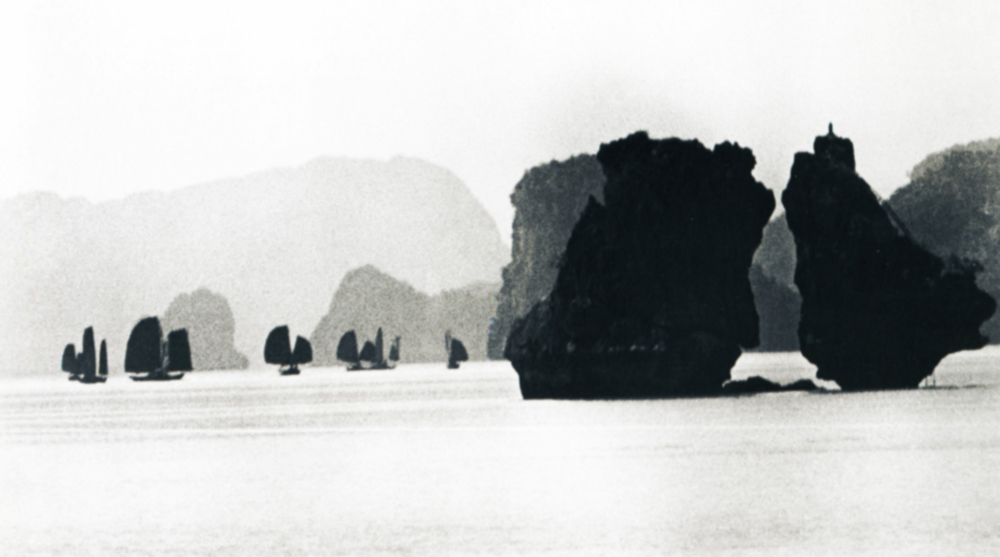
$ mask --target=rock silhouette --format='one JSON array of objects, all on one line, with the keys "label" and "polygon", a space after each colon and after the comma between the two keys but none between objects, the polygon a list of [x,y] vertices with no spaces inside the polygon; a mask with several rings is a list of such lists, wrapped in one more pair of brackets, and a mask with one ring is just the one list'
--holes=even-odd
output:
[{"label": "rock silhouette", "polygon": [[947,354],[960,350],[981,348],[988,340],[978,332],[981,324],[994,313],[995,301],[976,287],[975,274],[980,268],[976,263],[953,258],[943,261],[909,239],[902,224],[883,208],[874,192],[856,172],[852,142],[834,135],[831,127],[829,134],[815,138],[813,153],[796,153],[790,180],[782,196],[789,227],[795,237],[797,266],[794,279],[803,298],[799,335],[802,354],[818,367],[817,378],[836,381],[844,390],[916,387]]},{"label": "rock silhouette", "polygon": [[588,197],[593,196],[599,201],[603,201],[604,175],[600,164],[594,155],[579,155],[563,161],[555,161],[535,167],[526,172],[514,189],[510,199],[516,210],[512,233],[511,262],[503,269],[503,283],[498,300],[496,320],[491,328],[488,352],[491,359],[503,358],[504,344],[514,320],[525,315],[552,290],[558,271],[558,266],[573,228],[587,204]]},{"label": "rock silhouette", "polygon": [[189,294],[182,294],[176,297],[163,315],[163,327],[168,330],[185,328],[188,332],[193,369],[201,370],[246,369],[249,365],[248,358],[234,348],[235,328],[235,321],[228,302],[224,297],[205,288],[201,288]]},{"label": "rock silhouette", "polygon": [[597,156],[607,180],[604,190],[605,206],[591,198],[570,236],[553,290],[524,317],[514,323],[504,351],[519,375],[522,395],[526,398],[610,398],[690,395],[720,392],[742,350],[759,343],[758,319],[748,276],[751,261],[775,204],[773,194],[751,176],[755,161],[752,151],[727,142],[709,150],[696,140],[651,140],[644,131],[601,146]]}]

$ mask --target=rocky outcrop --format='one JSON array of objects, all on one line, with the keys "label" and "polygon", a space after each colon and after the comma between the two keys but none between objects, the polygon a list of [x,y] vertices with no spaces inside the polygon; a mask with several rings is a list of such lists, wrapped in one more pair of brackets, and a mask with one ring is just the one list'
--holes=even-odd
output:
[{"label": "rocky outcrop", "polygon": [[818,390],[818,388],[812,380],[805,379],[801,379],[786,385],[781,385],[759,376],[752,376],[747,379],[730,381],[723,385],[722,390],[723,394],[733,394],[737,395],[787,391],[809,391]]},{"label": "rocky outcrop", "polygon": [[432,296],[418,291],[409,285],[369,265],[350,271],[340,283],[329,306],[329,310],[316,327],[310,338],[313,348],[314,366],[333,366],[342,364],[336,359],[336,350],[341,336],[349,330],[355,330],[360,344],[374,336],[381,326],[385,339],[400,337],[400,361],[404,363],[445,361],[447,357],[444,340],[447,331],[464,340],[470,360],[484,360],[490,324],[494,316],[495,300],[499,288],[498,284],[478,283]]},{"label": "rocky outcrop", "polygon": [[174,299],[164,314],[162,320],[164,330],[187,329],[193,370],[202,370],[246,369],[249,365],[248,358],[234,348],[235,321],[228,302],[224,297],[205,288],[201,288],[189,294],[181,294]]},{"label": "rocky outcrop", "polygon": [[885,210],[867,183],[856,173],[852,142],[834,135],[831,128],[829,135],[815,138],[814,153],[796,153],[789,183],[782,196],[790,229],[795,236],[797,265],[795,279],[803,300],[798,336],[803,355],[818,367],[817,378],[835,381],[846,390],[916,387],[949,352],[983,347],[987,339],[979,333],[980,324],[994,313],[995,301],[976,287],[975,274],[979,268],[975,263],[954,258],[944,261],[917,245],[905,232],[905,227]]},{"label": "rocky outcrop", "polygon": [[589,197],[593,196],[599,201],[603,200],[604,175],[594,155],[580,155],[564,161],[555,161],[533,168],[526,173],[515,187],[510,199],[516,211],[513,223],[511,261],[503,270],[503,285],[499,295],[495,321],[491,329],[489,343],[489,357],[496,360],[503,357],[504,344],[514,320],[525,315],[552,290],[558,271],[558,265],[575,224],[586,206]]},{"label": "rocky outcrop", "polygon": [[607,398],[673,396],[719,392],[743,348],[755,347],[759,341],[758,320],[748,277],[752,258],[775,204],[773,194],[751,176],[755,161],[751,151],[727,142],[708,150],[698,142],[677,139],[651,140],[643,131],[602,146],[597,156],[607,180],[604,190],[605,205],[591,198],[569,239],[552,292],[513,326],[504,352],[518,373],[524,398]]},{"label": "rocky outcrop", "polygon": [[[929,156],[910,171],[910,183],[894,192],[889,203],[916,242],[943,259],[953,255],[978,260],[985,268],[977,276],[978,285],[996,299],[1000,294],[1000,138],[956,146]],[[1000,315],[995,315],[980,328],[993,343],[1000,342]]]}]

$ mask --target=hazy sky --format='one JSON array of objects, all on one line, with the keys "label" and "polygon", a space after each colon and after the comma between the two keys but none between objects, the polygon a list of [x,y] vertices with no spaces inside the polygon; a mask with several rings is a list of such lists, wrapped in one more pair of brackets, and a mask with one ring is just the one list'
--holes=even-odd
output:
[{"label": "hazy sky", "polygon": [[697,138],[709,146],[729,138],[755,150],[757,178],[778,191],[785,186],[794,151],[807,150],[829,122],[854,141],[861,174],[884,196],[906,182],[906,172],[926,155],[951,145],[1000,135],[1000,1],[784,2],[322,2],[257,4],[250,2],[6,2],[0,10],[0,198],[39,189],[101,201],[149,189],[165,190],[280,166],[297,165],[322,155],[380,158],[412,155],[446,167],[463,179],[496,219],[507,242],[512,218],[508,195],[527,167],[597,149],[600,143],[645,128],[655,137]]}]

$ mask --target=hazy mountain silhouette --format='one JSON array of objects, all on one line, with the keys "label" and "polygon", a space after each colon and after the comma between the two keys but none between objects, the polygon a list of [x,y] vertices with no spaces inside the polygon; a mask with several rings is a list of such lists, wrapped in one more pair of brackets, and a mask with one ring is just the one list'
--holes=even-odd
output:
[{"label": "hazy mountain silhouette", "polygon": [[186,188],[170,193],[146,193],[100,204],[43,193],[22,195],[0,203],[0,276],[0,371],[57,369],[65,338],[75,338],[81,328],[90,324],[107,336],[111,369],[120,369],[128,332],[141,316],[159,314],[177,294],[206,287],[228,299],[236,322],[235,345],[255,365],[262,365],[261,347],[270,328],[280,321],[295,330],[311,330],[323,315],[341,278],[350,269],[371,263],[431,294],[471,283],[497,281],[509,255],[493,221],[460,180],[444,169],[416,159],[397,158],[387,161],[320,158],[296,168],[279,169]]},{"label": "hazy mountain silhouette", "polygon": [[405,282],[394,278],[369,265],[351,271],[344,277],[330,303],[328,312],[317,325],[310,338],[314,354],[314,365],[337,365],[336,348],[341,336],[349,330],[355,330],[360,343],[375,336],[377,329],[381,326],[386,339],[401,336],[400,362],[418,362],[445,361],[444,335],[449,329],[456,336],[464,339],[471,360],[486,360],[486,348],[490,324],[494,316],[494,301],[501,286],[497,283],[479,283],[443,292],[433,296],[420,292]]},{"label": "hazy mountain silhouette", "polygon": [[[910,172],[910,183],[896,191],[889,200],[890,205],[903,221],[909,232],[918,243],[940,257],[954,255],[979,261],[985,269],[977,276],[977,284],[996,299],[1000,299],[1000,137],[956,146],[928,156]],[[991,343],[1000,343],[1000,315],[995,315],[982,326],[982,332],[990,337]]]},{"label": "hazy mountain silhouette", "polygon": [[224,297],[205,288],[201,288],[190,294],[181,294],[173,300],[161,319],[164,329],[169,330],[185,328],[188,332],[193,370],[246,369],[249,364],[248,358],[233,347],[235,328],[235,322],[228,302]]}]

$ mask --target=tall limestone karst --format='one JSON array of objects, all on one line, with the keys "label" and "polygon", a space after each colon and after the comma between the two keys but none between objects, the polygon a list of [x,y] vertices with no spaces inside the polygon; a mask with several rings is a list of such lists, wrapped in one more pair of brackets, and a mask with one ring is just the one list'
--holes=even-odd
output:
[{"label": "tall limestone karst", "polygon": [[524,398],[604,398],[670,396],[719,392],[743,348],[755,347],[759,341],[758,318],[748,276],[751,261],[775,204],[773,193],[752,177],[755,160],[750,150],[725,142],[708,151],[700,142],[676,139],[652,140],[643,131],[601,146],[597,156],[607,180],[604,190],[605,205],[591,198],[569,239],[553,291],[513,326],[504,351],[518,373]]},{"label": "tall limestone karst", "polygon": [[796,239],[796,283],[803,298],[799,334],[802,354],[817,366],[817,378],[835,381],[846,390],[916,387],[947,354],[960,350],[981,348],[988,340],[979,333],[979,326],[995,312],[995,300],[976,287],[975,276],[978,264],[953,257],[943,261],[915,243],[897,217],[885,210],[867,183],[856,173],[853,146],[850,140],[833,135],[832,125],[829,134],[815,138],[813,153],[796,153],[790,179],[782,197],[789,227]]},{"label": "tall limestone karst", "polygon": [[378,328],[382,328],[385,338],[401,337],[400,350],[400,361],[404,363],[445,361],[444,334],[449,330],[465,344],[472,360],[486,360],[486,348],[490,324],[494,316],[495,299],[499,288],[499,284],[477,283],[461,288],[448,290],[433,296],[418,291],[409,285],[369,265],[351,271],[341,281],[330,303],[327,314],[322,318],[310,337],[313,348],[315,366],[334,366],[340,364],[336,357],[336,349],[341,336],[349,330],[355,330],[360,344],[367,338],[373,339]]},{"label": "tall limestone karst", "polygon": [[[930,155],[910,172],[910,183],[894,192],[888,202],[905,225],[914,240],[939,257],[954,255],[979,261],[985,269],[976,277],[978,285],[996,299],[1000,296],[1000,137],[953,147],[942,152]],[[981,327],[992,343],[1000,342],[1000,315],[996,314]]]},{"label": "tall limestone karst", "polygon": [[555,282],[559,263],[574,226],[582,213],[590,196],[603,201],[604,174],[594,155],[579,155],[563,161],[555,161],[529,169],[515,187],[510,199],[516,211],[513,227],[511,262],[503,269],[503,285],[499,295],[496,320],[490,332],[489,355],[491,359],[503,358],[504,344],[514,320],[527,314],[533,306],[550,292]]},{"label": "tall limestone karst", "polygon": [[188,333],[193,370],[212,370],[245,369],[249,366],[248,358],[235,349],[234,344],[236,324],[228,302],[224,297],[205,288],[201,288],[189,294],[181,294],[173,300],[161,319],[163,329],[167,331],[184,328]]}]

